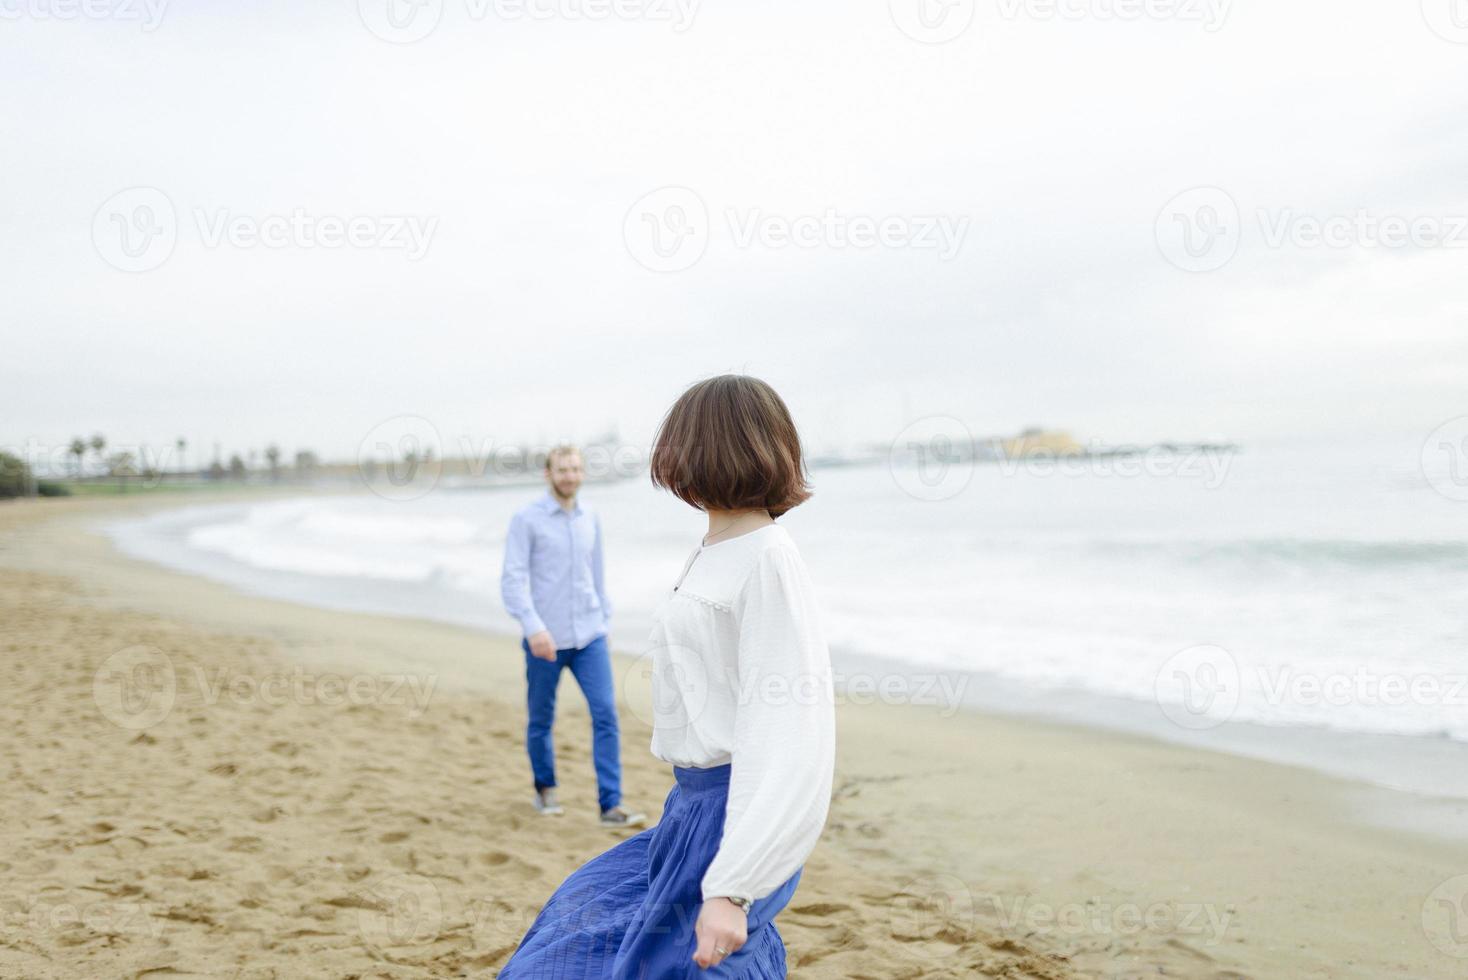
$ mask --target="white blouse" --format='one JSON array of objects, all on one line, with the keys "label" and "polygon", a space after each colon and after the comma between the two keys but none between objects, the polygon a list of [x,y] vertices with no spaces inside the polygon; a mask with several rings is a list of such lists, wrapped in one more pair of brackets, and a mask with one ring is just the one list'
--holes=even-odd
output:
[{"label": "white blouse", "polygon": [[650,638],[654,703],[653,755],[679,767],[708,768],[732,764],[723,836],[717,853],[702,880],[702,896],[759,899],[771,893],[802,865],[817,842],[828,812],[834,769],[834,700],[828,650],[821,631],[811,581],[795,544],[783,526],[774,524],[696,549],[655,614]]}]

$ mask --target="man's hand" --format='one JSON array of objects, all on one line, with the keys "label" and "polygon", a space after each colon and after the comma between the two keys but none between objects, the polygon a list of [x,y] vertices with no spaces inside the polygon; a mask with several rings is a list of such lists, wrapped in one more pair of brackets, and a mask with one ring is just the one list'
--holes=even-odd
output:
[{"label": "man's hand", "polygon": [[527,638],[532,655],[543,660],[556,661],[556,650],[553,638],[548,630],[542,630]]},{"label": "man's hand", "polygon": [[747,920],[744,910],[723,897],[709,899],[703,903],[695,927],[697,946],[692,958],[701,969],[716,965],[743,946],[747,939]]}]

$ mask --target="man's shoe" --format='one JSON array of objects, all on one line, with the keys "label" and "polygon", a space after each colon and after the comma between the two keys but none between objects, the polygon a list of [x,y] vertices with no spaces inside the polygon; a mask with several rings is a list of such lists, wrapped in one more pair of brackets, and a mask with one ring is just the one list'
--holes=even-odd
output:
[{"label": "man's shoe", "polygon": [[602,811],[600,821],[602,826],[612,828],[634,828],[643,826],[646,822],[646,815],[642,813],[630,813],[619,806]]},{"label": "man's shoe", "polygon": [[545,788],[536,791],[535,808],[540,814],[548,816],[564,814],[563,808],[559,805],[554,788]]}]

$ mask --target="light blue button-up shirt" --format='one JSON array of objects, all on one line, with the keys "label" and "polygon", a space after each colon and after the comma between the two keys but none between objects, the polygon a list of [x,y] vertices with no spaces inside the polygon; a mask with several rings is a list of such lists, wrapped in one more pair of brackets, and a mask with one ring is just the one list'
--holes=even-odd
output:
[{"label": "light blue button-up shirt", "polygon": [[598,516],[576,503],[571,511],[565,511],[549,489],[540,497],[518,510],[512,518],[507,538],[500,590],[505,608],[519,622],[526,638],[544,629],[550,632],[557,649],[582,648],[606,633],[612,607],[605,592],[602,535]]}]

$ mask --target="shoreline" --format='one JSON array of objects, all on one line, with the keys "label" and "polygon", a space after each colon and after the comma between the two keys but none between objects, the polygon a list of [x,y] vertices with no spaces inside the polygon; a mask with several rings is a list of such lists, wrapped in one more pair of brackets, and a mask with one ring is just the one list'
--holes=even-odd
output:
[{"label": "shoreline", "polygon": [[[1410,799],[1377,800],[1362,810],[1373,819],[1454,839],[1468,837],[1468,743],[1457,739],[1298,725],[1273,725],[1245,719],[1230,719],[1214,726],[1187,728],[1172,722],[1151,702],[1074,688],[1037,688],[989,673],[832,649],[838,675],[865,682],[898,675],[936,679],[944,709],[968,711],[1149,738],[1176,745],[1294,767],[1408,795]],[[112,521],[96,525],[121,554],[177,573],[202,576],[236,590],[320,608],[351,612],[375,612],[460,626],[515,641],[494,597],[486,600],[484,615],[467,616],[453,603],[437,603],[418,584],[294,572],[275,572],[189,548],[171,537],[194,524],[181,521],[168,526],[168,536],[149,527],[118,531]],[[350,492],[334,486],[306,496],[286,490],[278,499],[341,498]],[[619,638],[614,630],[612,641],[624,657],[637,655],[627,631]],[[226,507],[260,499],[245,490],[243,495],[207,503]],[[155,509],[181,510],[185,503]],[[863,697],[858,688],[850,699]]]},{"label": "shoreline", "polygon": [[[21,929],[21,942],[0,945],[0,974],[66,976],[81,963],[167,961],[179,972],[219,972],[221,954],[252,964],[316,963],[365,976],[492,976],[559,877],[612,842],[606,832],[570,815],[554,829],[529,813],[519,738],[519,651],[513,640],[436,622],[323,609],[254,595],[124,557],[82,524],[99,516],[189,503],[172,493],[167,499],[25,501],[0,507],[0,562],[11,652],[71,650],[93,670],[63,669],[39,656],[5,666],[23,692],[69,691],[67,718],[35,713],[21,697],[6,710],[23,722],[6,747],[20,769],[16,796],[5,807],[7,853],[27,855],[0,869],[12,896],[131,886],[161,906],[159,934],[122,930],[106,943],[61,927]],[[1359,820],[1393,793],[1292,767],[1061,723],[965,711],[944,718],[917,706],[843,704],[838,709],[839,759],[830,823],[791,907],[780,919],[795,976],[1098,976],[1297,977],[1461,976],[1465,961],[1435,947],[1422,915],[1434,888],[1468,869],[1468,845]],[[299,669],[441,678],[449,664],[472,664],[463,685],[436,687],[419,716],[393,707],[196,700],[143,733],[93,725],[87,693],[96,664],[142,638],[203,676],[268,677]],[[227,798],[252,785],[255,797],[210,818],[239,832],[191,852],[201,861],[223,852],[244,857],[197,880],[186,875],[163,824],[190,825],[206,801],[156,797],[156,777],[188,773]],[[386,945],[364,889],[387,873],[430,880],[444,910],[430,940]],[[629,800],[653,815],[672,778],[646,751],[647,730],[628,677],[636,661],[618,653],[623,700],[623,757]],[[565,696],[557,732],[568,811],[594,796],[585,768],[584,706]],[[260,881],[255,866],[246,836],[267,840],[285,867]],[[236,715],[249,717],[196,753],[185,735]],[[305,908],[330,928],[298,935],[271,916]],[[108,784],[121,813],[105,814],[84,794],[88,783]],[[382,822],[378,808],[405,825],[360,844],[361,828]],[[255,903],[216,909],[198,881]],[[54,749],[47,740],[66,742],[57,769],[28,769]],[[171,764],[126,761],[161,747],[174,753]],[[1133,924],[1136,912],[1158,912],[1152,926]],[[75,780],[70,799],[52,783]],[[336,748],[318,760],[316,738]]]}]

